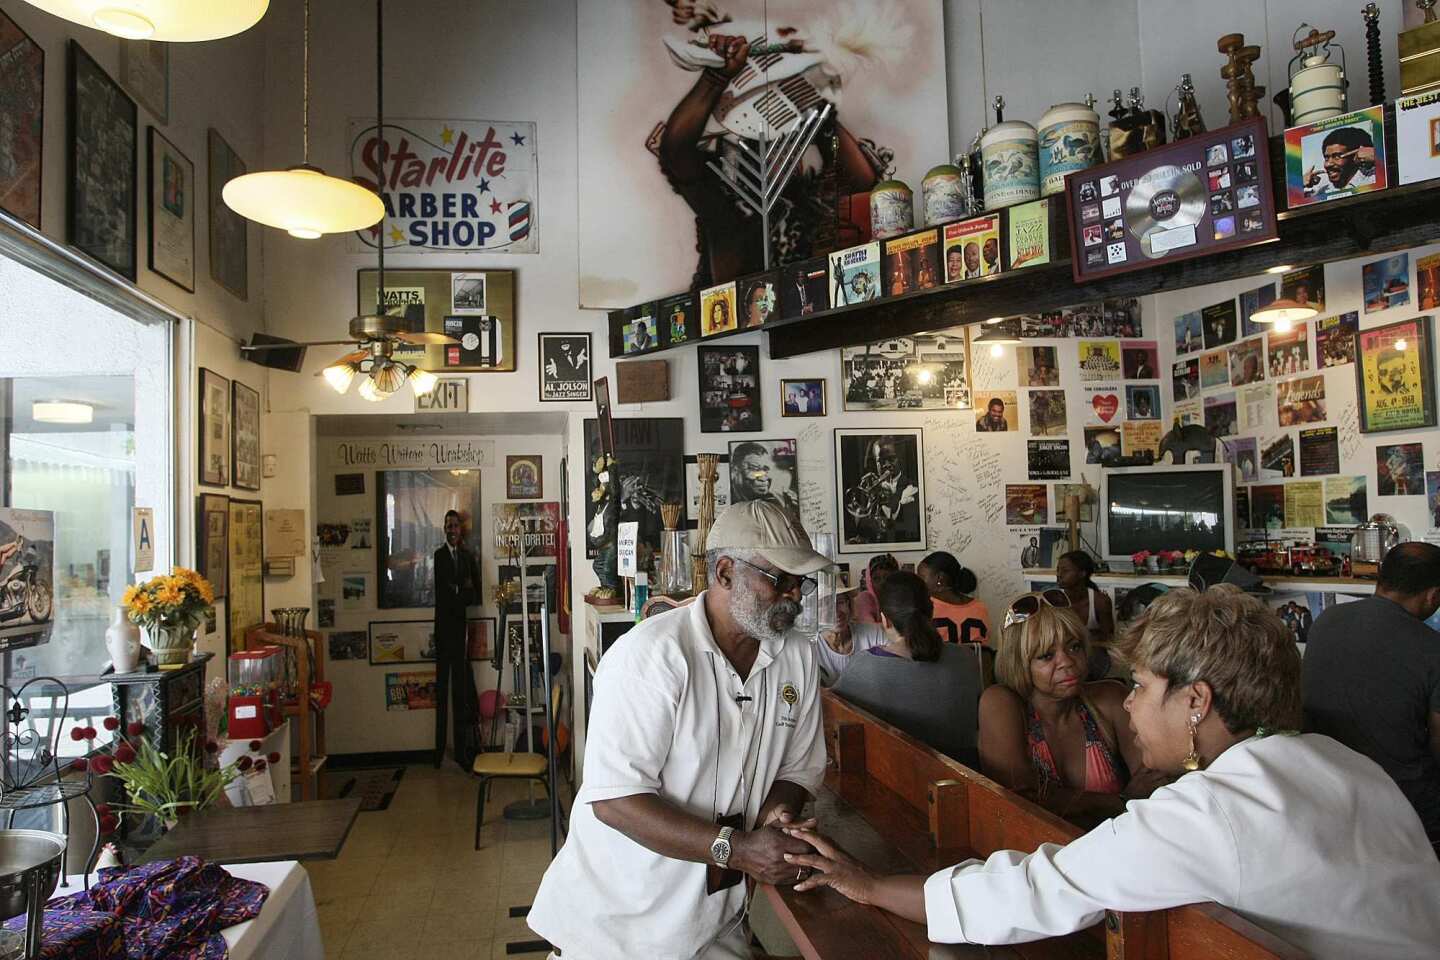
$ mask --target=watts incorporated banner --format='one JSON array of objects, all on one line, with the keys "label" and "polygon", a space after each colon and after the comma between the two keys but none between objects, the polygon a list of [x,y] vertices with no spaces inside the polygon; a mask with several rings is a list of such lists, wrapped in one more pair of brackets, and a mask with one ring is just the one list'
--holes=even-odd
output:
[{"label": "watts incorporated banner", "polygon": [[404,251],[538,253],[535,225],[538,188],[535,123],[501,121],[416,119],[386,121],[383,150],[373,120],[351,119],[349,126],[351,175],[356,181],[380,191],[387,212],[384,222],[354,235],[352,250],[373,249],[382,237],[386,248]]}]

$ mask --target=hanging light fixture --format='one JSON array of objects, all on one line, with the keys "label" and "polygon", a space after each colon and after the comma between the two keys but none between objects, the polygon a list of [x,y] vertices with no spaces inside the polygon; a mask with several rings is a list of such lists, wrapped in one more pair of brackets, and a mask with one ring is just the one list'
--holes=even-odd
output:
[{"label": "hanging light fixture", "polygon": [[330,176],[309,162],[310,34],[309,0],[304,1],[303,123],[303,163],[282,171],[267,171],[243,175],[227,182],[221,192],[226,205],[245,218],[280,229],[299,239],[315,239],[325,234],[351,232],[371,227],[385,217],[385,208],[378,194],[350,180]]},{"label": "hanging light fixture", "polygon": [[32,417],[36,422],[68,425],[87,424],[93,422],[94,406],[88,403],[73,401],[55,401],[33,401],[32,406]]},{"label": "hanging light fixture", "polygon": [[1251,323],[1276,324],[1283,320],[1293,324],[1316,316],[1318,312],[1313,306],[1286,298],[1279,298],[1251,314]]},{"label": "hanging light fixture", "polygon": [[202,2],[198,0],[27,0],[31,5],[68,21],[97,29],[125,39],[144,39],[168,42],[193,42],[215,40],[242,33],[257,23],[267,11],[269,0],[230,0]]}]

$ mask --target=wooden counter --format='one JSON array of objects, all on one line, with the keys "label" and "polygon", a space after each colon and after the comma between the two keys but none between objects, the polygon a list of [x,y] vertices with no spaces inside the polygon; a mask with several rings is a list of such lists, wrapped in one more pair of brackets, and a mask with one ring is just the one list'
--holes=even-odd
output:
[{"label": "wooden counter", "polygon": [[[1274,576],[1262,575],[1262,582],[1276,594],[1286,594],[1307,592],[1370,595],[1374,593],[1376,582],[1374,578],[1334,577],[1304,577]],[[1095,584],[1103,588],[1133,588],[1145,583],[1158,583],[1171,587],[1188,586],[1188,574],[1184,572],[1174,573],[1156,573],[1124,571],[1097,573],[1092,578]],[[1027,583],[1056,583],[1056,571],[1052,568],[1035,568],[1023,570],[1023,576]]]},{"label": "wooden counter", "polygon": [[[1046,842],[1067,843],[1083,831],[826,691],[822,696],[830,771],[816,806],[822,830],[868,867],[889,872],[929,873],[941,867],[1006,849],[1029,851]],[[1029,960],[1065,960],[1104,957],[1113,960],[1300,960],[1306,955],[1234,913],[1214,905],[1191,905],[1152,913],[1107,913],[1105,922],[1070,936],[1004,947],[930,944],[922,926],[853,902],[828,889],[804,893],[768,886],[762,887],[790,935],[807,960],[884,957],[943,960],[985,956]]]}]

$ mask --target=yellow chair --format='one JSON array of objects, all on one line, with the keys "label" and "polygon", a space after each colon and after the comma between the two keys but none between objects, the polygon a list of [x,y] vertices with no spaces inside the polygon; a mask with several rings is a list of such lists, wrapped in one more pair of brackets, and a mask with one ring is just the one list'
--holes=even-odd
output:
[{"label": "yellow chair", "polygon": [[[548,798],[551,788],[547,755],[538,753],[506,751],[502,752],[481,752],[477,754],[471,770],[479,779],[475,836],[475,849],[479,851],[484,809],[489,789],[495,780],[504,779],[538,781],[545,789]],[[563,688],[558,678],[552,682],[551,692],[552,708],[552,725],[558,729],[563,696]],[[533,746],[534,731],[530,728],[526,733]]]}]

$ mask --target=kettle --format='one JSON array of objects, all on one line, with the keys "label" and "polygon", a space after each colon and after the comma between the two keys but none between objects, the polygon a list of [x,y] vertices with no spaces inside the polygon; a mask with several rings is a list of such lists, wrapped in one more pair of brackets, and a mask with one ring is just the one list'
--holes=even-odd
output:
[{"label": "kettle", "polygon": [[1381,513],[1377,513],[1368,521],[1356,526],[1352,535],[1352,562],[1380,564],[1387,552],[1401,542],[1402,529],[1393,516]]}]

